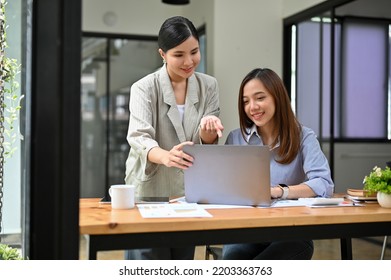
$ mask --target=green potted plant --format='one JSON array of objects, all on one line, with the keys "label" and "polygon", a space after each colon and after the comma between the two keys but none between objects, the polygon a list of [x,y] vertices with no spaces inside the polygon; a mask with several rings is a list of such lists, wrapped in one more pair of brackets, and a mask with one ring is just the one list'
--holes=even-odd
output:
[{"label": "green potted plant", "polygon": [[5,244],[0,244],[0,260],[21,260],[23,259],[20,253],[17,249]]},{"label": "green potted plant", "polygon": [[378,202],[382,207],[391,208],[391,170],[388,166],[383,169],[379,167],[375,166],[370,174],[365,177],[363,182],[364,186],[364,190],[366,190],[370,193],[377,193],[377,198]]}]

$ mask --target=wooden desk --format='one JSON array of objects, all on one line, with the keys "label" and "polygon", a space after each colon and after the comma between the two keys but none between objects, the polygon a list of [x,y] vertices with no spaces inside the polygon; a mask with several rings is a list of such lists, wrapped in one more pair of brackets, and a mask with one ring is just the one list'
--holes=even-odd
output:
[{"label": "wooden desk", "polygon": [[213,216],[212,218],[164,218],[148,219],[142,218],[137,208],[129,210],[112,210],[110,205],[100,204],[98,198],[94,199],[80,199],[80,234],[87,235],[87,247],[89,259],[96,259],[98,250],[117,250],[156,247],[199,245],[267,241],[302,238],[315,239],[341,239],[341,259],[352,259],[351,238],[391,235],[391,209],[382,208],[377,204],[368,204],[363,207],[344,207],[322,208],[297,207],[273,208],[208,209]]}]

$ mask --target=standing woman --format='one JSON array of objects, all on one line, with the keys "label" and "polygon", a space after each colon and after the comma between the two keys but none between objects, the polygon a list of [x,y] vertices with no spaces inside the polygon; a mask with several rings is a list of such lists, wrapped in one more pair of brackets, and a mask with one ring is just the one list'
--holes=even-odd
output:
[{"label": "standing woman", "polygon": [[[183,146],[197,143],[212,144],[217,143],[222,134],[223,127],[219,118],[219,99],[218,84],[215,78],[195,71],[200,61],[200,54],[199,39],[196,28],[189,19],[179,16],[168,18],[162,25],[158,37],[159,52],[163,60],[163,67],[136,82],[131,86],[130,95],[130,115],[127,139],[130,146],[130,151],[126,163],[126,183],[136,185],[136,196],[156,196],[175,197],[184,195],[184,176],[183,171],[192,165],[193,157],[183,152]],[[194,247],[189,248],[157,248],[126,251],[125,259],[194,259]]]},{"label": "standing woman", "polygon": [[[239,92],[238,105],[240,124],[240,128],[231,131],[226,140],[226,144],[245,145],[268,145],[271,151],[270,174],[272,198],[285,199],[294,199],[304,197],[329,197],[333,195],[334,187],[328,162],[320,147],[319,143],[313,130],[300,124],[292,111],[288,94],[283,82],[275,72],[267,68],[251,70],[242,81]],[[271,260],[280,259],[284,260],[293,259],[311,259],[313,254],[313,240],[308,240],[281,241],[267,242],[255,244],[232,244],[223,246],[223,259],[267,259]]]}]

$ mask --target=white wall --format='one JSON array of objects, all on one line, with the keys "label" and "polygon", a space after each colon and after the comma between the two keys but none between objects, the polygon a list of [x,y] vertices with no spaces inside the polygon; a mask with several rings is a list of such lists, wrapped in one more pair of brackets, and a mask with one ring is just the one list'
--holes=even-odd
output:
[{"label": "white wall", "polygon": [[282,0],[283,3],[282,8],[282,14],[284,18],[300,12],[313,6],[320,4],[321,2],[325,2],[325,0]]},{"label": "white wall", "polygon": [[[83,0],[82,5],[82,27],[83,31],[88,31],[110,33],[121,33],[137,35],[156,35],[164,19],[175,14],[183,14],[183,6],[175,6],[162,4],[162,2],[158,0],[102,0]],[[105,14],[110,12],[114,13],[116,18],[112,26],[106,25],[104,21]]]},{"label": "white wall", "polygon": [[247,0],[235,1],[237,0],[215,0],[215,33],[214,58],[215,70],[214,75],[218,80],[220,85],[221,117],[226,131],[225,136],[231,130],[239,126],[237,108],[237,100],[238,90],[242,79],[252,69],[258,67],[266,67],[274,69],[279,74],[282,68],[282,0],[277,0],[271,1],[265,0],[261,1]]},{"label": "white wall", "polygon": [[[160,0],[83,0],[83,31],[88,31],[145,35],[157,35],[160,26],[165,19],[174,15],[181,14],[192,20],[196,27],[206,24],[207,38],[207,72],[217,78],[220,86],[221,110],[221,118],[225,127],[225,133],[221,142],[224,142],[229,131],[238,127],[237,106],[237,94],[241,80],[249,71],[256,67],[268,67],[273,69],[281,75],[282,69],[282,40],[283,18],[324,1],[317,0],[191,0],[189,5],[179,6],[163,4]],[[103,21],[104,13],[111,12],[117,15],[116,23],[112,26],[105,25]]]}]

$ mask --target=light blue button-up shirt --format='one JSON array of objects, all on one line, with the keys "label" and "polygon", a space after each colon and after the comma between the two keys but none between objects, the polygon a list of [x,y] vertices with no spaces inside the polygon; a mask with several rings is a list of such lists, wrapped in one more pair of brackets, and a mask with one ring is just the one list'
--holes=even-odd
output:
[{"label": "light blue button-up shirt", "polygon": [[[319,142],[313,130],[303,126],[302,129],[300,150],[294,160],[288,164],[280,164],[275,159],[277,156],[277,151],[279,147],[279,142],[271,151],[270,173],[271,187],[279,184],[294,185],[303,183],[307,185],[320,197],[332,197],[334,190],[334,184],[332,179],[329,165],[326,157],[321,149]],[[228,136],[225,144],[230,145],[264,145],[261,138],[257,132],[255,124],[249,131],[251,133],[244,139],[239,128],[230,132]]]}]

